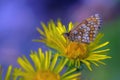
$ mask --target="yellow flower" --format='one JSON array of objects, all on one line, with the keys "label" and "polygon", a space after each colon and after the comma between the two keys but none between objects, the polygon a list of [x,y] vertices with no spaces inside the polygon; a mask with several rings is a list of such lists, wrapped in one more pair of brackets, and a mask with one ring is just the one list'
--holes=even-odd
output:
[{"label": "yellow flower", "polygon": [[0,80],[2,80],[2,73],[3,69],[2,71],[2,66],[0,64]]},{"label": "yellow flower", "polygon": [[[13,80],[14,77],[12,75],[12,66],[11,64],[8,68],[8,69],[4,78],[4,80],[11,80],[12,79]],[[0,67],[1,69],[0,68],[1,72],[1,75],[0,80],[2,80],[2,67]]]},{"label": "yellow flower", "polygon": [[68,29],[66,29],[65,25],[64,25],[58,20],[57,24],[56,24],[52,21],[49,22],[48,25],[46,25],[43,23],[41,23],[43,28],[43,32],[41,29],[37,28],[37,29],[41,36],[41,39],[39,40],[35,40],[36,42],[40,42],[44,43],[49,47],[54,49],[59,52],[61,56],[65,56],[65,57],[69,58],[69,66],[74,66],[78,68],[80,67],[81,63],[83,63],[90,69],[88,70],[92,70],[91,65],[91,63],[96,64],[94,65],[99,66],[98,63],[99,63],[106,64],[100,61],[108,58],[112,58],[111,57],[106,55],[107,54],[103,54],[105,53],[110,50],[108,49],[101,50],[99,49],[107,45],[110,42],[104,42],[106,43],[99,44],[100,40],[103,36],[103,34],[99,33],[96,38],[94,42],[92,42],[89,44],[82,43],[71,41],[70,41],[63,36],[63,33],[69,32],[73,27],[73,25],[71,21],[68,25]]},{"label": "yellow flower", "polygon": [[20,58],[18,58],[18,62],[21,67],[22,68],[16,68],[14,71],[14,76],[15,76],[14,80],[18,79],[19,78],[21,80],[77,80],[81,73],[79,72],[75,72],[76,70],[76,68],[74,68],[70,70],[64,71],[64,73],[62,75],[60,74],[68,60],[67,58],[61,58],[59,61],[60,62],[57,62],[58,60],[58,56],[57,52],[54,56],[51,55],[51,51],[46,51],[44,54],[40,48],[38,51],[39,52],[31,52],[30,57],[33,63],[33,66],[32,64],[24,55],[23,58],[18,57]]}]

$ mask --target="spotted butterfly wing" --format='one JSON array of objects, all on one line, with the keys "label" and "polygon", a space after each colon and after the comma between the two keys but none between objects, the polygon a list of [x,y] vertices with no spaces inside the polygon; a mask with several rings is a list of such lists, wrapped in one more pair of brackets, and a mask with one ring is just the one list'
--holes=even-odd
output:
[{"label": "spotted butterfly wing", "polygon": [[98,14],[94,14],[96,15],[91,16],[85,20],[83,20],[80,24],[75,27],[69,32],[64,34],[65,38],[66,37],[71,41],[76,41],[85,43],[89,43],[93,41],[94,41],[95,38],[97,33],[98,33],[99,28],[100,30],[101,24],[101,20],[102,22],[100,15]]}]

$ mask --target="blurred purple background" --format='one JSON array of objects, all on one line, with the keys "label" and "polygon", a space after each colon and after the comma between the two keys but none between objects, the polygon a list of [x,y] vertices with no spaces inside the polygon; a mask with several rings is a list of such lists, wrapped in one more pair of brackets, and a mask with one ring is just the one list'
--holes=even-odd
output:
[{"label": "blurred purple background", "polygon": [[46,23],[51,19],[56,20],[59,18],[66,26],[69,21],[78,22],[79,22],[86,18],[95,13],[99,13],[103,16],[104,20],[104,23],[106,23],[117,18],[119,16],[120,12],[120,1],[118,0],[0,0],[0,64],[5,65],[13,64],[12,65],[16,66],[17,62],[16,61],[18,56],[24,55],[23,54],[28,56],[30,52],[30,50],[36,50],[40,47],[44,50],[48,49],[42,44],[34,42],[31,41],[34,39],[38,39],[39,37],[39,33],[36,31],[36,27],[41,27],[40,25],[40,21],[42,21]]}]

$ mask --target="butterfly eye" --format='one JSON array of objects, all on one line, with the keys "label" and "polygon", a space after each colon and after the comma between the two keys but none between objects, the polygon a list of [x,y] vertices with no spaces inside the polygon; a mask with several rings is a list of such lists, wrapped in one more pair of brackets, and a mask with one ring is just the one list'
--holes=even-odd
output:
[{"label": "butterfly eye", "polygon": [[63,33],[64,37],[68,37],[69,35],[69,33]]}]

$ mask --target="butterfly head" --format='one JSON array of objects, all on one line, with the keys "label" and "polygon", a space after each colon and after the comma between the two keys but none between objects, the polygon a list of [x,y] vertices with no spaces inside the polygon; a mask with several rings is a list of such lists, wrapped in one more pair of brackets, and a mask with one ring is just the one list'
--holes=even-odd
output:
[{"label": "butterfly head", "polygon": [[69,35],[69,33],[63,33],[63,36],[67,38]]}]

